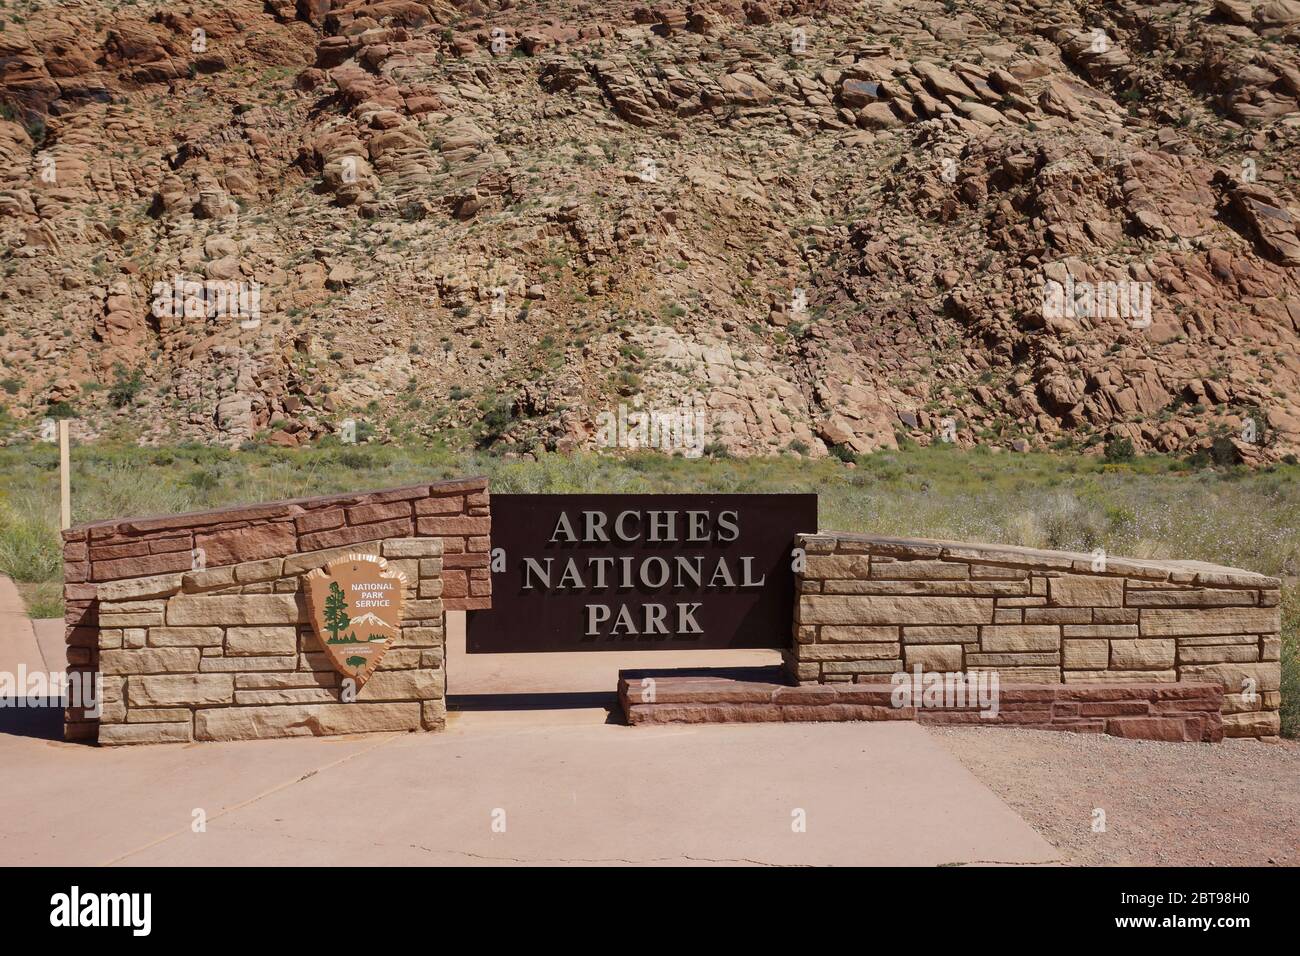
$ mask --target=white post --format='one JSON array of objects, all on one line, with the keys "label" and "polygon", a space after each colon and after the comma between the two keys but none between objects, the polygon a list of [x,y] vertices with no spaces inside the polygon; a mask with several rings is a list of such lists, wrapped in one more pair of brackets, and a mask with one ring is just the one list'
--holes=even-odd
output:
[{"label": "white post", "polygon": [[69,421],[61,418],[58,423],[58,432],[60,463],[61,523],[61,529],[68,529],[71,525],[70,466],[69,439]]}]

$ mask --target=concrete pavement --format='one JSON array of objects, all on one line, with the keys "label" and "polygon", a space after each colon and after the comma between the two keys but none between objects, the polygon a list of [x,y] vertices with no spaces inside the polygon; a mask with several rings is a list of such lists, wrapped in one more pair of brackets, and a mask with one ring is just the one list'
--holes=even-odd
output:
[{"label": "concrete pavement", "polygon": [[[1046,863],[1061,856],[916,724],[754,725],[647,728],[549,721],[543,712],[524,725],[476,724],[475,715],[457,715],[448,733],[102,749],[0,736],[0,863],[11,865],[88,864],[162,865],[301,864],[572,864],[935,865],[947,863]],[[206,832],[193,832],[196,810],[206,816]]]},{"label": "concrete pavement", "polygon": [[47,671],[64,671],[67,665],[65,622],[61,619],[44,619],[31,621],[36,642]]},{"label": "concrete pavement", "polygon": [[[14,676],[15,685],[20,674],[63,672],[66,668],[66,653],[62,620],[29,621],[16,585],[7,577],[0,574],[0,671]],[[54,709],[0,708],[0,735],[12,734],[50,738],[61,734],[62,714]]]},{"label": "concrete pavement", "polygon": [[[28,618],[22,601],[14,582],[6,576],[0,575],[0,670],[15,672],[21,663],[29,671],[44,671],[49,669],[37,640],[33,624]],[[61,669],[66,658],[60,648],[58,661]]]},{"label": "concrete pavement", "polygon": [[[913,723],[748,725],[630,728],[609,721],[615,674],[626,667],[770,664],[770,652],[730,652],[464,656],[461,622],[451,621],[448,659],[453,691],[471,709],[453,711],[445,734],[386,735],[98,749],[19,732],[0,734],[0,865],[446,864],[455,865],[561,864],[934,865],[949,863],[1059,863],[1060,855],[924,730]],[[41,649],[9,616],[0,621],[0,666]],[[524,697],[495,697],[520,689]]]}]

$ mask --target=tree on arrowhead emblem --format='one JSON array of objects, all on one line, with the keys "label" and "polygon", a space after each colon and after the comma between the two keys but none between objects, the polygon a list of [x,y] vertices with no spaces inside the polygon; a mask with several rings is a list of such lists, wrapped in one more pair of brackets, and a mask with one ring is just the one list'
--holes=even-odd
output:
[{"label": "tree on arrowhead emblem", "polygon": [[346,629],[352,621],[346,612],[348,607],[344,594],[337,582],[331,582],[329,593],[326,599],[324,609],[324,621],[326,628],[330,631],[332,640],[337,642],[340,631]]}]

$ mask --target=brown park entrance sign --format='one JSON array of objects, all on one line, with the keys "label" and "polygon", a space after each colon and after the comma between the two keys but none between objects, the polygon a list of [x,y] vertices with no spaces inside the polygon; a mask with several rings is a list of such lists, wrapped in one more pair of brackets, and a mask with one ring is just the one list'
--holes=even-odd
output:
[{"label": "brown park entrance sign", "polygon": [[646,495],[491,495],[492,524],[492,607],[467,615],[467,650],[471,653],[602,650],[780,648],[790,645],[794,595],[793,550],[795,534],[817,531],[817,496],[812,494],[776,495],[684,494]]}]

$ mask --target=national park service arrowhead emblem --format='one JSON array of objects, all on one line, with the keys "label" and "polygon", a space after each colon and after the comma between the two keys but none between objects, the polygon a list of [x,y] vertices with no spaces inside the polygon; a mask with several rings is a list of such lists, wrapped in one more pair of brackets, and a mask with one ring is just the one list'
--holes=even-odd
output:
[{"label": "national park service arrowhead emblem", "polygon": [[389,568],[385,558],[366,554],[351,554],[305,574],[308,605],[315,634],[335,669],[346,677],[355,679],[358,689],[368,680],[399,636],[405,575]]}]

